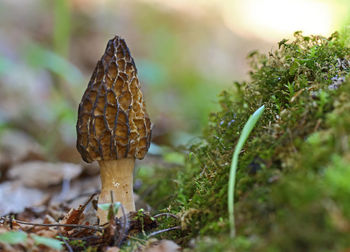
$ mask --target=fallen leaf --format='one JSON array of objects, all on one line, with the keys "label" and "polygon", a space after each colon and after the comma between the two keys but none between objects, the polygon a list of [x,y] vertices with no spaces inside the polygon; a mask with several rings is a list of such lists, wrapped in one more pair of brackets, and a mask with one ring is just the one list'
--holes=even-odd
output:
[{"label": "fallen leaf", "polygon": [[42,227],[47,229],[42,229],[35,232],[38,235],[42,237],[53,238],[55,238],[58,234],[58,230],[56,229],[48,229],[48,227]]},{"label": "fallen leaf", "polygon": [[[70,209],[70,210],[60,222],[60,224],[79,224],[82,220],[83,222],[84,215],[83,213],[86,207],[93,199],[95,195],[94,194],[90,196],[90,198],[82,205],[80,205],[78,209],[73,209],[75,208]],[[64,227],[64,231],[68,231],[72,229],[72,227]]]},{"label": "fallen leaf", "polygon": [[39,144],[31,137],[23,132],[15,130],[6,130],[1,136],[1,151],[7,154],[5,155],[10,158],[12,162],[19,162],[22,160],[27,159],[28,156],[39,156],[37,157],[43,156],[41,148]]},{"label": "fallen leaf", "polygon": [[161,241],[157,241],[153,242],[141,251],[144,252],[175,252],[180,251],[181,247],[179,246],[174,242],[170,240],[159,240]]},{"label": "fallen leaf", "polygon": [[34,240],[36,245],[44,245],[51,248],[58,250],[62,250],[63,248],[63,247],[60,241],[52,238],[45,237],[32,234],[31,236]]},{"label": "fallen leaf", "polygon": [[[78,224],[82,216],[81,217],[82,213],[83,212],[78,209],[71,209],[67,215],[66,215],[62,221],[60,221],[60,224]],[[74,228],[70,227],[64,227],[65,231],[68,231]]]},{"label": "fallen leaf", "polygon": [[117,247],[106,247],[108,248],[104,251],[109,252],[118,252],[121,250]]},{"label": "fallen leaf", "polygon": [[79,165],[68,163],[51,163],[40,161],[32,161],[24,163],[15,165],[10,168],[8,172],[8,177],[14,179],[18,179],[20,182],[29,187],[35,187],[40,188],[47,187],[52,185],[56,185],[62,182],[62,179],[71,180],[79,176],[82,170],[82,169]]},{"label": "fallen leaf", "polygon": [[0,243],[15,244],[25,242],[27,238],[27,234],[23,232],[19,231],[10,231],[0,234]]},{"label": "fallen leaf", "polygon": [[39,204],[46,195],[45,193],[37,189],[28,188],[17,182],[5,182],[0,185],[0,215],[5,215],[11,212],[19,212],[23,211],[27,207],[29,207],[34,205]]}]

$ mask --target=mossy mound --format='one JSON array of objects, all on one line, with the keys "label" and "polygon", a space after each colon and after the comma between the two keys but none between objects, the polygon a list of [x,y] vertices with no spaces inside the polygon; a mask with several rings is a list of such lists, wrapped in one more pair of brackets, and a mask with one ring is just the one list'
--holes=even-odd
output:
[{"label": "mossy mound", "polygon": [[[168,188],[162,183],[161,197],[172,195],[176,192],[168,209],[180,215],[184,230],[179,241],[186,245],[192,238],[196,238],[195,251],[225,251],[229,250],[246,251],[344,251],[350,248],[350,81],[346,78],[350,68],[350,51],[343,37],[336,33],[328,38],[317,36],[305,37],[298,31],[293,42],[284,40],[279,43],[279,49],[266,55],[255,52],[249,55],[252,70],[250,82],[235,83],[234,90],[223,92],[220,99],[221,111],[210,115],[210,122],[202,139],[190,147],[183,169],[179,171],[174,179],[175,183],[170,183]],[[262,105],[265,105],[265,111],[249,138],[240,155],[236,186],[235,207],[237,234],[236,239],[230,239],[228,235],[227,190],[229,172],[233,151],[244,125],[251,114]],[[154,190],[152,197],[157,198],[157,190]]]}]

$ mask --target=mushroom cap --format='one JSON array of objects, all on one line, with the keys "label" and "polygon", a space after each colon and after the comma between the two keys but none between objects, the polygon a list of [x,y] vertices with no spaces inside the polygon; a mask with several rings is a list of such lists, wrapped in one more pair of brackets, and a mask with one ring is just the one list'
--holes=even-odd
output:
[{"label": "mushroom cap", "polygon": [[76,127],[77,133],[77,148],[81,155],[84,161],[89,162],[96,160],[115,160],[125,158],[134,158],[143,159],[149,149],[151,138],[151,122],[147,113],[137,74],[137,70],[134,61],[126,44],[122,38],[116,36],[108,42],[108,43],[104,54],[97,64],[85,92],[79,105],[78,119]]}]

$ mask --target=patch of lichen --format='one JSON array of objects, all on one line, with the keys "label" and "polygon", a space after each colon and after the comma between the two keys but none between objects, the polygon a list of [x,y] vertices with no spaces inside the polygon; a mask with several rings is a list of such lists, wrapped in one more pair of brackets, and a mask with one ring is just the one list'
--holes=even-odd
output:
[{"label": "patch of lichen", "polygon": [[[164,189],[177,194],[168,209],[180,215],[184,234],[180,242],[186,245],[189,240],[197,238],[197,251],[221,251],[229,249],[243,251],[334,251],[350,247],[350,155],[350,81],[343,78],[348,75],[350,51],[344,39],[336,33],[328,38],[317,36],[305,37],[298,31],[293,42],[281,41],[277,50],[266,55],[255,52],[248,56],[251,63],[250,82],[235,83],[233,90],[222,92],[220,100],[221,110],[210,115],[210,122],[201,140],[191,146],[183,170],[177,174],[175,190]],[[228,235],[227,194],[228,176],[233,152],[243,126],[251,114],[261,105],[265,105],[265,112],[250,136],[240,156],[236,182],[235,208],[238,239],[232,241]]]}]

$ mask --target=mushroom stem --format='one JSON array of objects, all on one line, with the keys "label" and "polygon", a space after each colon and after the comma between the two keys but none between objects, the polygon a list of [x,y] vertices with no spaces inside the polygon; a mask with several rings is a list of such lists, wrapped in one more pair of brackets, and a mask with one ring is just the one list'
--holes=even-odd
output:
[{"label": "mushroom stem", "polygon": [[[131,211],[135,211],[135,206],[133,194],[133,171],[134,167],[135,159],[131,158],[124,158],[126,159],[103,161],[99,161],[100,168],[101,184],[102,185],[101,192],[99,197],[98,204],[107,203],[111,203],[111,191],[113,191],[113,197],[114,202],[121,202],[124,208],[126,213]],[[100,224],[104,224],[108,222],[108,217],[107,219],[108,212],[98,208],[97,214],[100,220]],[[117,216],[119,217],[123,216],[122,211],[118,211]]]}]

